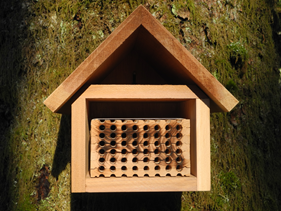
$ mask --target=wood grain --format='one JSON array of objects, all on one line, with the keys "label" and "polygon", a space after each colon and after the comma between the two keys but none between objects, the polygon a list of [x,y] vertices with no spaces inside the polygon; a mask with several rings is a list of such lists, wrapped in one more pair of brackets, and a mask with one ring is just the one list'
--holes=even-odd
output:
[{"label": "wood grain", "polygon": [[114,178],[94,178],[86,177],[86,192],[100,192],[98,193],[105,192],[154,192],[187,191],[197,191],[197,181],[196,177],[191,176],[189,177],[164,177],[160,179],[157,177],[152,178],[150,177],[141,177],[143,178],[136,177],[126,178],[128,177]]},{"label": "wood grain", "polygon": [[153,120],[114,120],[116,119],[107,120],[93,119],[91,123],[91,177],[109,177],[113,176],[120,177],[124,174],[128,177],[135,175],[139,177],[147,176],[154,177],[155,175],[166,176],[167,174],[171,176],[190,176],[190,157],[189,144],[190,124],[189,120],[185,119]]}]

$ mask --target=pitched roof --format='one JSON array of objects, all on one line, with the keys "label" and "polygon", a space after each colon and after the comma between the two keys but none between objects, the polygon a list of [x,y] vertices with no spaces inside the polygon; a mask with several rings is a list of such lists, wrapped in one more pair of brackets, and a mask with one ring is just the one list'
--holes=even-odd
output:
[{"label": "pitched roof", "polygon": [[157,66],[158,73],[168,80],[170,84],[177,84],[196,85],[207,94],[212,101],[211,106],[211,111],[230,111],[239,101],[219,82],[215,78],[187,49],[186,50],[177,39],[141,5],[140,5],[113,33],[74,70],[70,76],[66,78],[63,82],[44,102],[47,107],[54,112],[63,113],[67,110],[70,111],[70,106],[79,95],[83,93],[89,85],[100,83],[133,49],[145,60],[153,66]]}]

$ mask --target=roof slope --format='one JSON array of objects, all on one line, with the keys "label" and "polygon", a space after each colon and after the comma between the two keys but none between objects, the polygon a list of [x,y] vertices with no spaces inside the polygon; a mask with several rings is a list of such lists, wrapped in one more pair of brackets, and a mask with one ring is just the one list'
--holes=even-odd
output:
[{"label": "roof slope", "polygon": [[230,111],[239,101],[219,82],[215,78],[188,50],[184,48],[178,40],[141,5],[108,37],[105,41],[80,64],[77,68],[44,102],[47,107],[54,112],[62,113],[63,107],[70,107],[70,104],[91,84],[100,82],[105,75],[108,75],[110,70],[134,48],[138,49],[141,54],[148,59],[155,58],[163,70],[163,74],[165,67],[169,67],[165,74],[171,75],[176,77],[181,80],[180,84],[195,84],[199,87],[212,99],[214,110],[219,111]]}]

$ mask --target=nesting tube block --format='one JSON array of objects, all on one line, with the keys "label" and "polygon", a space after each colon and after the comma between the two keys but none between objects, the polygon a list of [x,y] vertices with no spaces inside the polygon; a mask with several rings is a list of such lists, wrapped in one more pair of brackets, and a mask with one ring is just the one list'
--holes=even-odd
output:
[{"label": "nesting tube block", "polygon": [[165,119],[130,120],[108,119],[104,120],[100,119],[94,119],[91,121],[90,168],[90,177],[134,177],[132,176],[142,177],[146,176],[151,177],[160,176],[160,177],[173,176],[190,176],[190,119]]}]

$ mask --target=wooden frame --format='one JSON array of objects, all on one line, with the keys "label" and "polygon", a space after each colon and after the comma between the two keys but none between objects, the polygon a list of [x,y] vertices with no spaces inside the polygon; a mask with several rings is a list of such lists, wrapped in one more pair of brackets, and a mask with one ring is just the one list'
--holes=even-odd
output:
[{"label": "wooden frame", "polygon": [[[182,85],[170,85],[158,86],[149,85],[145,86],[139,85],[91,85],[72,105],[72,133],[71,178],[71,184],[72,192],[147,192],[152,191],[156,192],[161,191],[205,191],[210,190],[210,101],[208,98],[200,98],[186,86]],[[164,101],[179,102],[182,117],[190,119],[191,131],[190,130],[191,153],[191,172],[192,176],[188,177],[170,177],[152,178],[148,177],[138,178],[91,178],[89,174],[89,126],[90,102],[106,101],[110,103],[117,101],[135,101],[139,102],[146,101]]]}]

